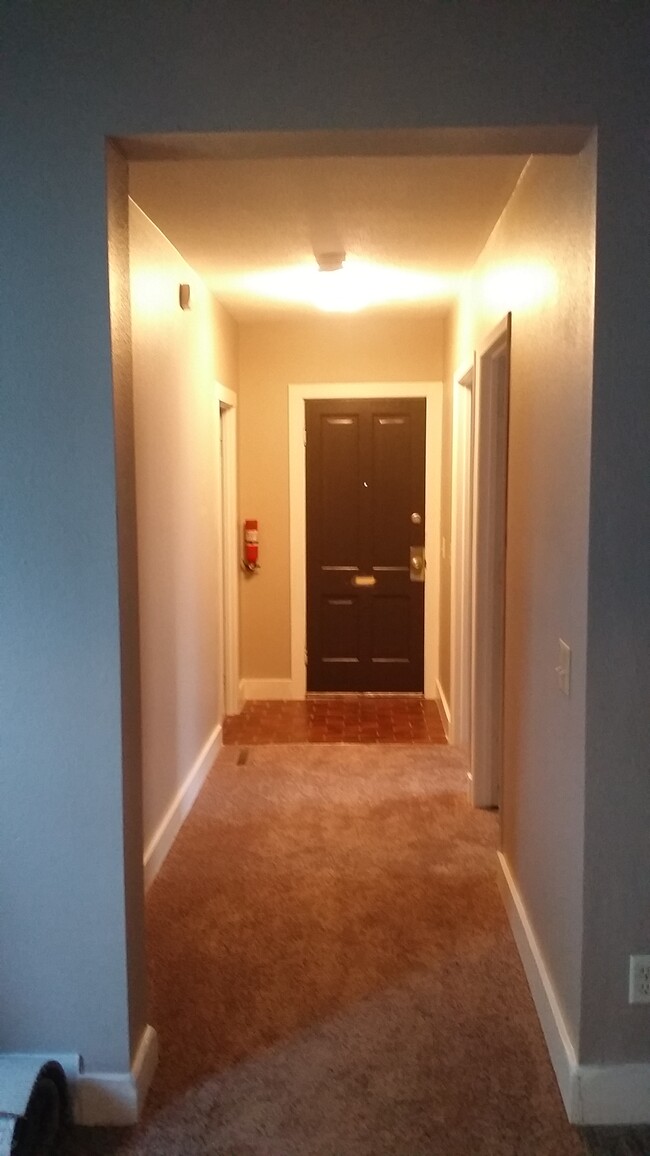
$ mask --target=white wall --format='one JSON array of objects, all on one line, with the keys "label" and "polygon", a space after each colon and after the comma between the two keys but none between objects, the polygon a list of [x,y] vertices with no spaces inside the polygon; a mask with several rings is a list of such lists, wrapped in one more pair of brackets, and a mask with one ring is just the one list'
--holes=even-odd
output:
[{"label": "white wall", "polygon": [[[215,742],[223,715],[222,610],[217,596],[221,561],[217,532],[219,511],[218,405],[214,387],[215,346],[222,366],[232,361],[233,326],[223,309],[216,310],[210,292],[154,224],[132,201],[129,216],[140,609],[144,845],[149,859],[174,819],[168,812],[179,790],[208,769],[213,748],[199,761],[207,743]],[[191,309],[180,310],[178,296],[180,282],[191,284]]]},{"label": "white wall", "polygon": [[142,961],[128,963],[129,909],[142,881],[125,846],[123,769],[135,794],[138,780],[123,761],[113,387],[107,295],[106,136],[158,133],[438,126],[514,126],[583,123],[598,126],[596,323],[592,414],[587,689],[584,958],[570,961],[582,987],[581,1050],[589,1059],[650,1059],[650,1008],[626,1006],[626,954],[650,947],[650,852],[649,697],[650,691],[650,566],[647,367],[650,360],[650,216],[647,211],[650,163],[646,137],[650,99],[645,77],[650,11],[642,5],[586,5],[568,0],[558,14],[547,6],[422,3],[349,5],[333,21],[329,8],[312,0],[277,7],[251,0],[232,0],[188,15],[187,5],[170,0],[162,20],[155,0],[107,5],[78,8],[72,21],[46,3],[10,5],[4,15],[4,96],[2,106],[3,210],[0,216],[2,336],[0,450],[1,533],[0,602],[4,681],[0,709],[4,793],[0,819],[0,884],[4,943],[0,1047],[83,1049],[96,1069],[124,1070],[143,1024]]},{"label": "white wall", "polygon": [[[579,157],[532,157],[479,259],[463,295],[453,328],[452,364],[461,370],[497,323],[512,310],[505,620],[504,777],[502,787],[502,848],[540,947],[576,1051],[579,1043],[582,954],[588,539],[594,288],[596,146],[594,139]],[[555,670],[561,636],[572,648],[572,685],[569,699],[559,691]]]}]

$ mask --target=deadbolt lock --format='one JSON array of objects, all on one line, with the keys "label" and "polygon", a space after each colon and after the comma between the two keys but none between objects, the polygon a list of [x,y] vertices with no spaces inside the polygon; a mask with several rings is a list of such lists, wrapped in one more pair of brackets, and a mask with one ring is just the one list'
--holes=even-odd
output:
[{"label": "deadbolt lock", "polygon": [[426,567],[424,546],[411,546],[410,551],[409,564],[410,580],[413,582],[424,582],[425,578],[425,565]]}]

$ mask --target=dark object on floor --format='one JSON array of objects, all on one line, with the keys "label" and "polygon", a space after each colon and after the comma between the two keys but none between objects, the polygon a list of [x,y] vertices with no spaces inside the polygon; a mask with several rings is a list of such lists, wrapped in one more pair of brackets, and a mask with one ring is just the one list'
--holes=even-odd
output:
[{"label": "dark object on floor", "polygon": [[33,1088],[24,1115],[17,1120],[14,1130],[11,1148],[11,1156],[53,1156],[57,1150],[63,1126],[68,1114],[68,1100],[66,1079],[63,1070],[58,1063],[52,1062],[43,1066]]},{"label": "dark object on floor", "polygon": [[590,1156],[650,1156],[650,1126],[634,1127],[613,1127],[585,1128],[581,1130]]}]

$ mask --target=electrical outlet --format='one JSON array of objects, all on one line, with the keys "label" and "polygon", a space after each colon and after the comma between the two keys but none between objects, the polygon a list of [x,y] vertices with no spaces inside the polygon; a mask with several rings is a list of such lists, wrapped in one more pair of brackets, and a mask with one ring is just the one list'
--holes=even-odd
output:
[{"label": "electrical outlet", "polygon": [[650,1003],[650,955],[631,955],[629,969],[629,1004]]}]

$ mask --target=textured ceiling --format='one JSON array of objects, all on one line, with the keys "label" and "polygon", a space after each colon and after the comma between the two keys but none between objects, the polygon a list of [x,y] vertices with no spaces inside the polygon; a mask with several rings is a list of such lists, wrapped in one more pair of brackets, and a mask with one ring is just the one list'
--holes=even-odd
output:
[{"label": "textured ceiling", "polygon": [[275,302],[246,282],[246,276],[301,265],[315,265],[314,254],[343,250],[350,258],[381,266],[434,275],[441,282],[401,308],[446,308],[453,295],[455,280],[471,267],[510,196],[527,158],[523,156],[419,156],[322,156],[136,161],[130,163],[130,195],[193,267],[234,317],[241,320],[283,310],[310,309],[314,306]]}]

